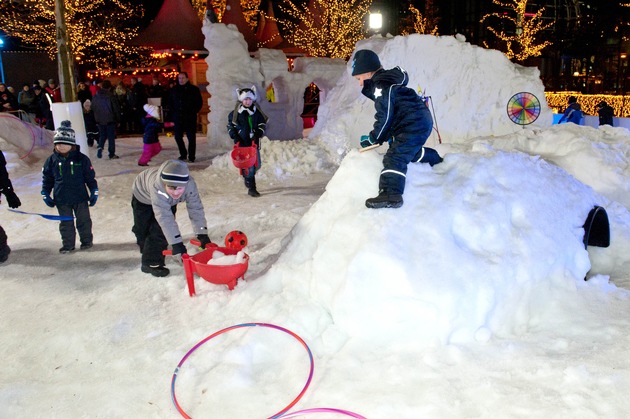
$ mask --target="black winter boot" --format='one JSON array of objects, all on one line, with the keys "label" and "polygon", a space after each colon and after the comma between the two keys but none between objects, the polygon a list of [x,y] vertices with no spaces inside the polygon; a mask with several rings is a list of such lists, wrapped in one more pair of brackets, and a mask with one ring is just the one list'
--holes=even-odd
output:
[{"label": "black winter boot", "polygon": [[367,199],[365,203],[366,207],[374,209],[385,208],[400,208],[403,204],[403,199],[401,194],[395,194],[391,195],[384,191],[380,191],[377,197]]},{"label": "black winter boot", "polygon": [[256,182],[254,177],[253,179],[249,180],[245,179],[245,185],[248,189],[248,195],[252,197],[259,197],[260,195],[256,188]]},{"label": "black winter boot", "polygon": [[145,273],[148,273],[156,277],[163,277],[168,276],[170,272],[169,269],[161,265],[142,265],[141,267],[141,271]]}]

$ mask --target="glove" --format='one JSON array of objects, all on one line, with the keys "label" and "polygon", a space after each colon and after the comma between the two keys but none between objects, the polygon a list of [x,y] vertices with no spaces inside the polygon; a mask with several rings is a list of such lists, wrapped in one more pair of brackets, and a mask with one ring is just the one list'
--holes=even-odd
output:
[{"label": "glove", "polygon": [[92,207],[96,204],[98,197],[99,193],[98,189],[93,189],[89,198],[89,206]]},{"label": "glove", "polygon": [[21,202],[17,196],[14,192],[11,185],[1,190],[0,189],[0,193],[4,194],[6,197],[7,203],[9,207],[14,209],[19,207],[20,205],[21,207]]},{"label": "glove", "polygon": [[53,200],[50,196],[50,194],[45,191],[42,190],[41,193],[44,203],[49,207],[53,208],[55,205]]},{"label": "glove", "polygon": [[172,255],[185,254],[187,253],[187,250],[185,246],[182,242],[171,245],[173,246],[172,247]]},{"label": "glove", "polygon": [[197,236],[198,241],[199,239],[200,244],[199,246],[202,250],[206,248],[206,245],[211,243],[211,241],[208,235],[206,234],[200,234],[198,235]]},{"label": "glove", "polygon": [[361,136],[360,145],[363,149],[364,148],[368,147],[375,144],[376,143],[373,143],[370,136],[368,135],[363,135]]}]

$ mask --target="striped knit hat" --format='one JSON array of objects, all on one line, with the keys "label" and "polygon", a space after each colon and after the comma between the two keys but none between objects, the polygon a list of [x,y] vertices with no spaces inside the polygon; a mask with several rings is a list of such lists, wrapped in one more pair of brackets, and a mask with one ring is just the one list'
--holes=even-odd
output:
[{"label": "striped knit hat", "polygon": [[163,182],[168,186],[172,186],[177,187],[182,186],[186,186],[190,178],[189,173],[188,167],[185,162],[178,160],[170,160],[164,167],[160,176]]},{"label": "striped knit hat", "polygon": [[60,127],[55,131],[53,139],[53,144],[63,144],[74,145],[76,144],[75,133],[71,126],[71,121],[65,120],[61,122]]}]

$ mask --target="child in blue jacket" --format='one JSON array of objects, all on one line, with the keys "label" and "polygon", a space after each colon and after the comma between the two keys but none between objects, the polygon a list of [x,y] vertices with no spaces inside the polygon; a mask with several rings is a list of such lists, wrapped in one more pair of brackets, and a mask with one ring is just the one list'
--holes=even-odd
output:
[{"label": "child in blue jacket", "polygon": [[403,194],[405,186],[407,167],[410,162],[428,163],[432,166],[443,161],[437,151],[423,146],[431,133],[433,126],[433,119],[423,99],[412,89],[406,86],[409,80],[406,72],[399,67],[388,70],[384,70],[376,53],[370,50],[360,50],[355,53],[352,63],[352,74],[362,87],[362,94],[374,101],[376,112],[373,129],[369,134],[361,137],[360,147],[366,147],[376,144],[389,143],[389,148],[384,157],[379,183],[379,193],[377,197],[367,199],[365,203],[368,208],[397,208],[403,205]]},{"label": "child in blue jacket", "polygon": [[[46,205],[52,208],[56,206],[60,216],[74,217],[72,220],[60,222],[59,230],[62,238],[62,246],[58,251],[63,254],[69,253],[75,250],[76,233],[78,231],[81,244],[80,249],[84,250],[93,247],[92,222],[88,205],[94,206],[98,198],[98,187],[93,167],[89,158],[79,150],[75,140],[75,134],[70,121],[62,121],[60,126],[54,134],[54,153],[45,161],[42,171],[42,189],[41,194]],[[76,231],[75,225],[74,218],[76,218]]]},{"label": "child in blue jacket", "polygon": [[571,122],[579,125],[583,117],[583,113],[581,108],[581,104],[577,103],[577,97],[571,96],[568,100],[568,106],[565,110],[561,118],[558,123]]}]

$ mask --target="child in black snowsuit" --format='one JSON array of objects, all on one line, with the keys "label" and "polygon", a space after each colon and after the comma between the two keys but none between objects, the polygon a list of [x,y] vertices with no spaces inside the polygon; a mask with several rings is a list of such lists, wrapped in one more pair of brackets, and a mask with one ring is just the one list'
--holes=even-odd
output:
[{"label": "child in black snowsuit", "polygon": [[54,134],[54,153],[45,161],[42,171],[42,189],[41,194],[46,205],[52,208],[56,206],[60,216],[76,217],[76,230],[74,220],[61,221],[59,228],[62,240],[62,246],[59,250],[60,253],[69,253],[75,250],[76,232],[78,231],[81,244],[81,250],[90,249],[93,245],[92,223],[88,206],[94,206],[98,198],[98,187],[93,167],[89,158],[79,150],[75,140],[75,134],[70,121],[62,121],[60,126]]},{"label": "child in black snowsuit", "polygon": [[399,67],[384,71],[377,55],[372,50],[360,50],[355,53],[352,64],[352,75],[359,81],[363,95],[374,101],[376,111],[374,128],[369,134],[361,137],[360,147],[389,142],[389,148],[384,157],[379,183],[379,193],[377,197],[367,199],[365,204],[369,208],[397,208],[403,205],[403,194],[405,185],[407,166],[410,162],[428,163],[432,166],[443,161],[436,150],[423,146],[431,133],[433,125],[432,116],[424,101],[413,89],[406,87],[408,80],[408,74]]},{"label": "child in black snowsuit", "polygon": [[228,116],[227,130],[229,135],[233,140],[236,146],[245,147],[250,147],[255,144],[258,150],[257,163],[249,169],[242,169],[242,175],[250,196],[259,198],[260,194],[257,190],[255,177],[256,171],[260,166],[260,140],[265,134],[267,118],[255,104],[257,98],[255,85],[251,88],[237,89],[238,102],[234,110]]},{"label": "child in black snowsuit", "polygon": [[[7,204],[11,208],[17,208],[21,206],[21,202],[13,190],[12,184],[6,169],[6,160],[1,150],[0,151],[0,204],[2,195],[3,194],[5,195]],[[0,228],[0,264],[7,260],[11,250],[7,242],[7,236],[1,225]]]}]

